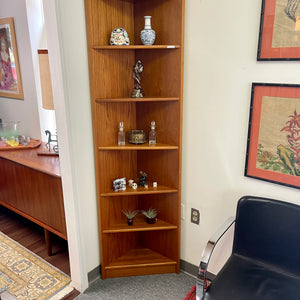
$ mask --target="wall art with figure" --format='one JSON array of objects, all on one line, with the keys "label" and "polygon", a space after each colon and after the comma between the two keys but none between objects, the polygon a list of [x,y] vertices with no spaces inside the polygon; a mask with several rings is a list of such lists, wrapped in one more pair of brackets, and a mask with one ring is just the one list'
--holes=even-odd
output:
[{"label": "wall art with figure", "polygon": [[16,41],[15,34],[14,23],[13,18],[5,18],[0,20],[0,97],[6,97],[20,99],[24,99],[20,71]]},{"label": "wall art with figure", "polygon": [[257,58],[259,60],[300,60],[300,54],[300,0],[262,0],[261,26],[260,29],[258,53]]},{"label": "wall art with figure", "polygon": [[251,177],[294,187],[300,188],[300,85],[253,83],[252,88],[251,107],[250,112],[248,142],[245,172],[245,176]]}]

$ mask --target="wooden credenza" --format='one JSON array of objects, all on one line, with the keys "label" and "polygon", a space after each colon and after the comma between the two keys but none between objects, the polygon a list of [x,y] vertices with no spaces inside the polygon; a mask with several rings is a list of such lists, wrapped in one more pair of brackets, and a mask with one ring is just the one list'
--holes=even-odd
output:
[{"label": "wooden credenza", "polygon": [[51,232],[66,240],[67,238],[65,219],[60,171],[59,158],[54,156],[41,156],[37,155],[38,148],[34,149],[20,150],[0,151],[0,204],[39,225],[44,228],[46,241],[49,255],[51,255],[51,246],[49,232]]}]

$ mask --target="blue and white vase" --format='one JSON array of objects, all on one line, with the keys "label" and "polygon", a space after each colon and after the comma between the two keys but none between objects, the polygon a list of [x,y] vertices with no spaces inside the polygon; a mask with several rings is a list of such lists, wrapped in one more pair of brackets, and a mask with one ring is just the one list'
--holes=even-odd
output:
[{"label": "blue and white vase", "polygon": [[142,30],[140,35],[142,43],[145,45],[153,45],[155,41],[156,35],[155,31],[151,28],[151,16],[144,16],[145,20],[145,25],[143,30]]}]

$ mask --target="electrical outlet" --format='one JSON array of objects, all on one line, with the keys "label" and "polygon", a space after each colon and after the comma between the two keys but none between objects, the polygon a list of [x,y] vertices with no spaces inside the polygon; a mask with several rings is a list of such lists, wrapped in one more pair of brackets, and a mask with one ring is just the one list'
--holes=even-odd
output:
[{"label": "electrical outlet", "polygon": [[199,210],[195,209],[196,208],[191,208],[191,222],[195,224],[199,225],[200,219],[200,214]]}]

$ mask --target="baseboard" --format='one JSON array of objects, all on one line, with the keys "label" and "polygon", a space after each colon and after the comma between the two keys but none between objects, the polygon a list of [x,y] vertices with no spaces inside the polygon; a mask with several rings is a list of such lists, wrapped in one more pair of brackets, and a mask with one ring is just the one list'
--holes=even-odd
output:
[{"label": "baseboard", "polygon": [[90,284],[98,279],[102,278],[101,277],[101,267],[100,265],[98,266],[89,272],[88,273],[88,283]]},{"label": "baseboard", "polygon": [[[180,269],[186,273],[187,273],[192,276],[197,277],[198,271],[198,266],[192,264],[183,260],[180,260]],[[101,276],[101,267],[100,265],[89,272],[88,273],[88,280],[89,284],[102,277]],[[213,280],[216,276],[215,274],[208,272],[207,273],[207,277],[209,280]]]},{"label": "baseboard", "polygon": [[197,277],[198,271],[198,266],[192,264],[183,260],[180,260],[180,269],[189,274],[192,276],[193,276]]},{"label": "baseboard", "polygon": [[[187,273],[192,276],[197,277],[198,273],[198,266],[192,264],[183,260],[180,260],[180,269],[186,273]],[[216,276],[216,275],[210,272],[207,272],[206,274],[207,280],[208,278],[211,282]]]}]

